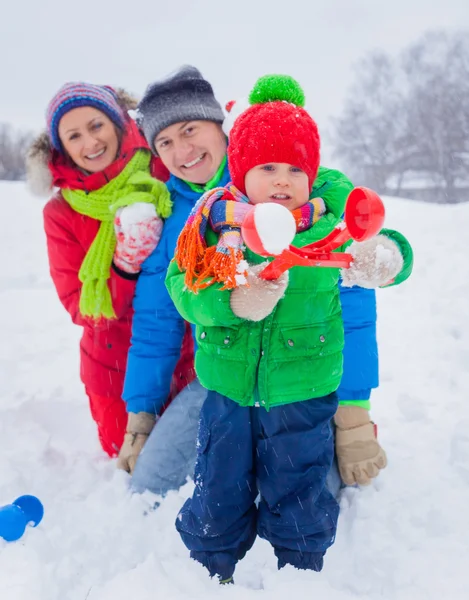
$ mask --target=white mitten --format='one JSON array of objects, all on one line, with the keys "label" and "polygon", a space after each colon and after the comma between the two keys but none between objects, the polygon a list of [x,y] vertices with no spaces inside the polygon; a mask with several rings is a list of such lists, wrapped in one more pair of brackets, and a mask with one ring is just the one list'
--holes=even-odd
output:
[{"label": "white mitten", "polygon": [[233,313],[240,318],[253,321],[260,321],[267,317],[274,309],[280,299],[284,296],[288,283],[288,271],[282,274],[278,279],[271,281],[261,279],[258,275],[269,263],[266,262],[249,268],[247,272],[247,279],[249,286],[243,285],[236,288],[231,294],[230,303]]},{"label": "white mitten", "polygon": [[402,255],[398,246],[394,241],[385,235],[380,234],[364,242],[353,242],[347,250],[353,257],[353,261],[350,267],[341,270],[342,283],[344,287],[358,286],[370,289],[386,285],[391,282],[402,269],[404,263]]},{"label": "white mitten", "polygon": [[163,227],[163,220],[157,216],[155,205],[147,203],[136,203],[117,210],[114,225],[117,241],[113,262],[119,268],[128,273],[138,273],[143,262],[147,259],[157,246],[160,239]]}]

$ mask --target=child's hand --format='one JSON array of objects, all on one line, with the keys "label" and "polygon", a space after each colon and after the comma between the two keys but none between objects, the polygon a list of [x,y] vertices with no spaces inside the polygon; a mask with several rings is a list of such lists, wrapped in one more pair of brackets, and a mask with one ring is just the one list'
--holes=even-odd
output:
[{"label": "child's hand", "polygon": [[357,406],[346,406],[340,405],[335,416],[336,430],[336,436],[335,440],[337,460],[342,481],[347,485],[352,485],[356,484],[367,485],[378,475],[380,470],[386,467],[387,463],[386,455],[376,439],[374,425],[370,420],[368,411]]},{"label": "child's hand", "polygon": [[119,268],[128,273],[138,273],[143,262],[147,259],[157,246],[160,239],[163,227],[163,220],[157,216],[156,210],[153,204],[143,203],[136,203],[117,211],[114,225],[117,241],[113,262]]},{"label": "child's hand", "polygon": [[278,279],[271,281],[264,280],[257,276],[269,264],[265,262],[249,268],[247,272],[247,278],[249,286],[243,285],[236,288],[231,294],[230,303],[233,313],[240,318],[253,321],[260,321],[267,317],[274,309],[280,299],[284,296],[288,283],[288,271],[281,275]]},{"label": "child's hand", "polygon": [[391,282],[402,269],[404,263],[402,255],[398,246],[395,242],[386,236],[380,234],[364,242],[353,242],[347,251],[353,256],[353,261],[350,267],[345,269],[341,269],[342,283],[344,287],[360,286],[364,288],[374,288],[386,285]]}]

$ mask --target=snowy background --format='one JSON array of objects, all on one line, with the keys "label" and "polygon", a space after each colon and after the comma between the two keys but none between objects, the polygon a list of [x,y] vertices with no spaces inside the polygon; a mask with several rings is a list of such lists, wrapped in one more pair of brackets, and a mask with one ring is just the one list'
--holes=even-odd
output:
[{"label": "snowy background", "polygon": [[190,482],[177,493],[171,493],[156,511],[154,495],[130,496],[127,479],[101,452],[78,377],[78,331],[60,305],[49,278],[41,216],[42,204],[30,196],[22,183],[0,183],[2,263],[0,275],[0,506],[25,493],[36,494],[45,504],[45,517],[38,529],[29,529],[20,541],[8,544],[0,540],[0,599],[5,600],[172,600],[217,598],[283,600],[287,597],[335,600],[354,599],[464,600],[468,598],[469,468],[469,270],[467,256],[467,231],[469,204],[443,206],[386,198],[387,225],[402,231],[413,242],[416,258],[413,278],[399,288],[379,291],[379,333],[381,357],[381,386],[373,397],[373,416],[379,424],[380,439],[388,454],[389,466],[370,489],[348,489],[343,497],[337,542],[327,555],[323,573],[298,572],[289,567],[277,573],[274,555],[267,543],[259,540],[236,571],[236,585],[220,588],[197,563],[191,561],[173,525],[177,511],[192,489]]},{"label": "snowy background", "polygon": [[[0,51],[2,70],[2,92],[0,96],[0,119],[19,128],[40,130],[44,125],[44,111],[52,96],[64,82],[81,80],[124,87],[141,97],[149,82],[163,77],[185,63],[196,65],[213,86],[220,103],[246,96],[259,76],[269,73],[287,73],[299,80],[305,91],[308,106],[322,131],[329,125],[329,117],[339,114],[347,90],[355,77],[353,64],[375,48],[395,55],[427,30],[443,28],[448,31],[469,28],[469,12],[467,0],[398,0],[383,2],[372,0],[238,0],[229,3],[216,0],[140,0],[133,4],[125,0],[80,0],[70,12],[62,0],[19,0],[2,3],[0,10]],[[329,149],[323,147],[323,161]]]}]

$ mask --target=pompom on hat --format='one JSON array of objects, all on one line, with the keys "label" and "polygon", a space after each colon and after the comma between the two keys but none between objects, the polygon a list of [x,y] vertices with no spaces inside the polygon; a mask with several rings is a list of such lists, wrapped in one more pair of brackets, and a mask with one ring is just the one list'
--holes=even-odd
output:
[{"label": "pompom on hat", "polygon": [[61,153],[63,150],[58,131],[59,123],[62,117],[70,111],[76,108],[87,106],[93,107],[99,110],[108,116],[118,128],[124,129],[126,117],[123,110],[118,101],[118,97],[115,91],[110,87],[91,84],[83,82],[70,82],[61,87],[52,99],[48,106],[46,113],[47,130],[53,147]]},{"label": "pompom on hat", "polygon": [[[303,90],[296,80],[287,75],[265,75],[258,80],[249,96],[249,107],[238,115],[229,133],[228,161],[233,184],[245,194],[244,180],[247,172],[256,166],[273,162],[290,164],[300,168],[307,174],[311,189],[317,174],[320,158],[320,140],[317,126],[315,122],[304,108],[305,98]],[[236,111],[236,104],[231,109]]]}]

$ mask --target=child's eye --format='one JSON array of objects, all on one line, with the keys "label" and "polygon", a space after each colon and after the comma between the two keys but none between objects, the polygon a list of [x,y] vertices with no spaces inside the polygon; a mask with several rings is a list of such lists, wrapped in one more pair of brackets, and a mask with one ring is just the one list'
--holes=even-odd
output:
[{"label": "child's eye", "polygon": [[274,166],[270,164],[266,164],[261,167],[261,169],[267,172],[273,172],[275,170]]},{"label": "child's eye", "polygon": [[79,134],[78,133],[74,133],[69,136],[69,140],[71,141],[79,138]]},{"label": "child's eye", "polygon": [[291,168],[291,172],[296,173],[303,173],[303,170],[301,168],[295,167],[292,166]]}]

